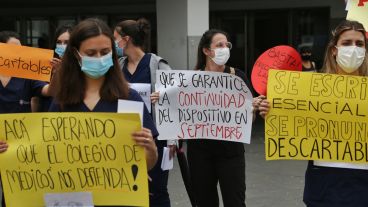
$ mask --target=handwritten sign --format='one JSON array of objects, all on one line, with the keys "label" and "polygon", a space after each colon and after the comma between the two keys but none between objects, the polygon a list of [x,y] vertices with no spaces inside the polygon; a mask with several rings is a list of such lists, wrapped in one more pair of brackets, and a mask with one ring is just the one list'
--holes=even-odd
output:
[{"label": "handwritten sign", "polygon": [[150,114],[151,112],[151,101],[150,97],[151,93],[151,84],[135,83],[129,83],[130,87],[137,91],[142,98],[149,112]]},{"label": "handwritten sign", "polygon": [[156,121],[158,129],[160,133],[159,139],[165,140],[172,139],[197,139],[201,138],[237,142],[250,143],[250,139],[252,122],[252,95],[249,89],[242,79],[236,76],[230,74],[224,73],[193,71],[177,71],[161,71],[157,74],[156,90],[160,91],[160,96],[156,109]]},{"label": "handwritten sign", "polygon": [[45,81],[49,82],[51,74],[52,66],[50,65],[50,61],[53,56],[53,51],[51,50],[21,46],[12,44],[8,44],[0,43],[0,74],[8,76],[29,79]]},{"label": "handwritten sign", "polygon": [[253,67],[251,77],[251,81],[254,88],[259,94],[266,95],[267,93],[267,84],[268,72],[270,68],[291,70],[298,71],[302,71],[302,65],[301,58],[298,52],[293,48],[289,46],[280,45],[282,46],[277,46],[270,49],[266,51],[258,58]]},{"label": "handwritten sign", "polygon": [[137,146],[131,137],[131,133],[140,129],[141,125],[138,114],[94,113],[36,113],[34,114],[18,114],[0,115],[0,137],[6,140],[9,145],[8,150],[0,155],[1,171],[1,176],[4,190],[6,205],[10,207],[44,206],[44,194],[49,193],[78,192],[92,192],[95,205],[115,205],[148,206],[147,172],[144,151],[141,147]]},{"label": "handwritten sign", "polygon": [[[367,31],[368,27],[368,0],[349,0],[349,10],[347,15],[347,19],[349,20],[353,20],[358,21],[363,24],[364,27]],[[367,36],[368,38],[368,34],[367,32]]]},{"label": "handwritten sign", "polygon": [[268,93],[268,100],[270,101],[271,109],[265,120],[266,154],[266,160],[285,159],[339,161],[345,162],[366,163],[368,160],[368,110],[367,106],[368,96],[368,78],[366,77],[311,73],[294,72],[278,70],[270,70],[269,74]]}]

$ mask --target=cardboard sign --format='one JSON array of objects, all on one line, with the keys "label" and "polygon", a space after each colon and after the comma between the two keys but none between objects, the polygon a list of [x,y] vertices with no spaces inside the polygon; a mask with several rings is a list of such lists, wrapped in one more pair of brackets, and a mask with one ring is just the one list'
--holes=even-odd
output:
[{"label": "cardboard sign", "polygon": [[250,139],[252,123],[252,102],[253,98],[251,92],[243,80],[237,76],[226,73],[194,71],[184,71],[176,70],[174,71],[163,71],[157,72],[156,90],[160,92],[159,100],[155,107],[157,128],[160,133],[159,139],[165,140],[176,139],[210,139],[217,140],[250,143]]},{"label": "cardboard sign", "polygon": [[10,207],[20,206],[25,207],[44,206],[44,197],[46,193],[85,192],[92,192],[94,205],[109,205],[148,206],[148,195],[147,172],[144,149],[136,144],[130,134],[141,129],[138,114],[96,113],[29,113],[27,114],[0,114],[0,137],[9,144],[8,150],[0,154],[1,176],[6,204]]},{"label": "cardboard sign", "polygon": [[367,106],[368,96],[368,78],[366,77],[313,73],[296,72],[277,70],[270,70],[269,74],[268,91],[268,98],[271,109],[265,119],[266,157],[267,160],[285,159],[308,160],[333,161],[357,163],[367,163],[368,159],[368,110]]},{"label": "cardboard sign", "polygon": [[[349,3],[349,10],[347,15],[347,19],[350,20],[354,20],[359,22],[363,24],[364,27],[367,31],[368,27],[368,0],[350,0]],[[368,36],[368,32],[367,34],[367,38]]]},{"label": "cardboard sign", "polygon": [[0,43],[0,74],[8,76],[28,79],[46,81],[49,83],[52,69],[50,62],[53,56],[53,50],[50,50],[9,44]]},{"label": "cardboard sign", "polygon": [[266,51],[258,58],[253,67],[251,77],[251,81],[254,88],[259,94],[263,95],[267,95],[267,88],[268,72],[270,68],[277,69],[281,69],[297,71],[302,71],[302,61],[300,56],[298,52],[294,48],[287,46],[281,45],[283,46],[277,46],[270,49]]}]

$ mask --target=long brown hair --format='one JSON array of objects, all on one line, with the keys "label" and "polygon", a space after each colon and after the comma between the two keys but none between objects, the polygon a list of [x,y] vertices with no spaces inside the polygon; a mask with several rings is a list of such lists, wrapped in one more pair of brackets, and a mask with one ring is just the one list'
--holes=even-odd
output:
[{"label": "long brown hair", "polygon": [[61,67],[56,76],[56,84],[55,89],[56,93],[55,97],[57,102],[62,106],[82,103],[84,99],[86,87],[85,74],[81,71],[81,67],[77,58],[77,50],[79,50],[81,43],[87,39],[101,35],[104,35],[110,38],[111,42],[113,63],[114,64],[105,75],[105,79],[100,91],[101,100],[114,101],[120,98],[127,99],[128,95],[128,86],[127,82],[124,78],[119,65],[114,44],[114,38],[111,30],[104,22],[98,19],[89,18],[79,23],[72,31],[62,62]]},{"label": "long brown hair", "polygon": [[364,37],[366,52],[366,57],[361,65],[358,70],[359,71],[359,75],[363,76],[367,76],[368,74],[367,50],[368,49],[367,44],[366,31],[361,23],[354,21],[344,20],[337,26],[335,30],[332,31],[332,37],[330,40],[326,49],[326,51],[323,68],[322,69],[325,73],[329,73],[336,74],[337,72],[337,65],[336,58],[333,54],[333,51],[342,33],[347,32],[345,31],[353,30],[359,32],[361,32]]}]

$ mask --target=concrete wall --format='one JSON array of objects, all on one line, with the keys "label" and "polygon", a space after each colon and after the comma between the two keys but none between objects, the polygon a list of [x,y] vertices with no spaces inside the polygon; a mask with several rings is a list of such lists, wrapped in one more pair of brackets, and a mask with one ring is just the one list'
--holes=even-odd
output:
[{"label": "concrete wall", "polygon": [[156,4],[157,10],[157,51],[158,55],[165,59],[169,60],[169,64],[176,69],[187,69],[187,36],[188,32],[187,27],[187,0],[157,0]]},{"label": "concrete wall", "polygon": [[204,31],[208,29],[209,21],[209,11],[208,0],[157,0],[156,4],[157,8],[157,37],[158,35],[157,44],[157,54],[168,60],[172,68],[177,69],[193,69],[195,64],[197,52],[197,48],[200,38],[204,32]]}]

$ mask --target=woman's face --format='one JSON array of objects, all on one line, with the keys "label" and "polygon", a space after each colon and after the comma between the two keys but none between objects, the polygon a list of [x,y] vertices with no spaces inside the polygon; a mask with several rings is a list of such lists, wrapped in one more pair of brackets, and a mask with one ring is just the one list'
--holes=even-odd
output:
[{"label": "woman's face", "polygon": [[225,35],[220,33],[218,33],[214,35],[211,42],[209,50],[208,48],[205,48],[204,53],[208,56],[213,57],[211,58],[215,57],[215,51],[213,51],[217,48],[221,48],[228,47],[231,49],[231,43],[229,42],[228,41]]},{"label": "woman's face", "polygon": [[343,46],[355,46],[365,48],[365,40],[363,35],[361,32],[353,30],[350,30],[346,31],[341,34],[336,46],[338,47]]},{"label": "woman's face", "polygon": [[108,53],[112,52],[112,43],[110,38],[102,34],[101,35],[94,37],[92,37],[81,42],[81,44],[79,50],[80,55],[84,56],[95,57],[101,57],[108,54]]},{"label": "woman's face", "polygon": [[69,31],[68,33],[67,31],[63,33],[57,38],[56,44],[67,45],[70,37]]},{"label": "woman's face", "polygon": [[114,37],[114,39],[117,43],[118,41],[118,46],[122,48],[124,46],[120,43],[122,43],[122,38],[120,34],[115,30],[114,31],[114,35],[113,33]]},{"label": "woman's face", "polygon": [[[337,42],[336,47],[334,47],[332,53],[336,59],[339,51],[337,48],[349,46],[354,46],[366,49],[365,37],[361,32],[353,30],[347,30],[341,34]],[[340,74],[346,74],[342,68],[338,65],[337,66],[337,73]],[[354,75],[358,75],[359,73],[358,69],[354,72],[349,74]]]}]

